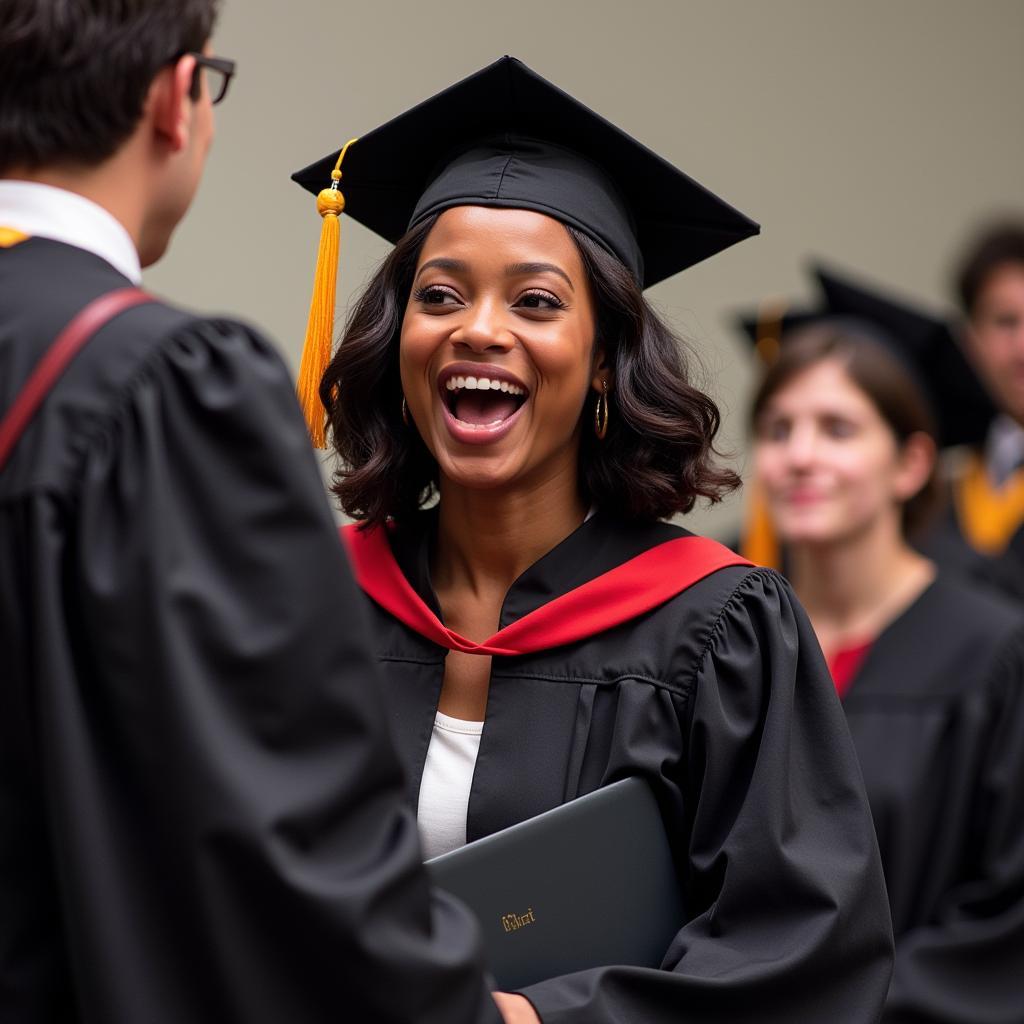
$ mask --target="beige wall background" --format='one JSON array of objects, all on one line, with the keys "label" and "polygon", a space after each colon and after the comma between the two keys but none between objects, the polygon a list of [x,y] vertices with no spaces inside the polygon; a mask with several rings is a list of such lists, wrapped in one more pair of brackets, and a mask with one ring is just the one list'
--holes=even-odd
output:
[{"label": "beige wall background", "polygon": [[[214,49],[240,62],[230,95],[217,112],[217,135],[203,187],[167,258],[146,274],[149,287],[190,305],[255,321],[274,335],[293,370],[297,369],[320,226],[313,198],[289,181],[288,174],[505,53],[516,55],[763,224],[762,234],[652,289],[649,296],[701,353],[712,392],[726,414],[721,443],[744,465],[745,409],[754,375],[750,352],[729,323],[729,312],[769,296],[807,297],[806,257],[817,254],[940,308],[950,303],[949,269],[972,224],[1002,210],[1024,210],[1024,0],[542,0],[351,4],[333,0],[225,0]],[[385,243],[343,219],[339,314],[388,250]],[[741,498],[688,517],[691,528],[723,534],[738,522]]]}]

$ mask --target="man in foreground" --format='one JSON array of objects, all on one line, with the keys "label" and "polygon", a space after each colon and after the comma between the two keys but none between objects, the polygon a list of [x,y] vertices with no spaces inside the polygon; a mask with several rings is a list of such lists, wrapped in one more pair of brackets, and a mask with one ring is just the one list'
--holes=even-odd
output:
[{"label": "man in foreground", "polygon": [[[0,1018],[6,1023],[78,1020],[107,1024],[312,1021],[437,1022],[497,1020],[466,913],[428,891],[416,831],[374,686],[375,670],[360,638],[365,626],[285,369],[270,345],[249,328],[149,301],[115,315],[74,357],[16,439],[0,474],[0,902]],[[232,67],[208,53],[216,0],[5,0],[0,14],[0,418],[9,411],[56,336],[95,298],[139,282],[140,269],[161,257],[198,184],[213,131],[212,104],[223,97]]]}]

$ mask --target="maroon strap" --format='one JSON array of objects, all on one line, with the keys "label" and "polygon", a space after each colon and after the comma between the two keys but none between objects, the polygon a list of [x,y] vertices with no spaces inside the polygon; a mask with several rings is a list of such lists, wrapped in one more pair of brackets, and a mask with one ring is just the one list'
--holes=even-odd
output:
[{"label": "maroon strap", "polygon": [[13,450],[41,403],[74,357],[97,332],[118,314],[139,304],[154,301],[153,297],[137,288],[129,287],[104,294],[90,303],[76,315],[57,337],[39,361],[0,424],[0,470],[2,470]]}]

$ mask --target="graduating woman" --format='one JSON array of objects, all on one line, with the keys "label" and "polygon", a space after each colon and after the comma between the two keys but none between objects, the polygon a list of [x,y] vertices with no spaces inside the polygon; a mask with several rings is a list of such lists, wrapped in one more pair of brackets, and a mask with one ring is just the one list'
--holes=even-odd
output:
[{"label": "graduating woman", "polygon": [[[887,1023],[1006,1024],[1024,1019],[1024,635],[1024,618],[1013,603],[937,567],[910,545],[936,498],[934,384],[942,353],[883,332],[877,321],[830,317],[788,332],[753,401],[756,479],[775,530],[785,547],[789,575],[822,643],[857,747],[879,840],[896,937],[896,965],[883,1019]],[[959,410],[946,408],[948,422]]]},{"label": "graduating woman", "polygon": [[[621,132],[514,60],[507,57],[358,141],[344,159],[346,211],[397,244],[356,305],[321,388],[340,465],[335,488],[345,511],[364,522],[346,532],[358,578],[373,602],[375,632],[394,728],[428,856],[480,838],[628,775],[648,779],[658,798],[685,891],[685,922],[657,970],[611,965],[559,976],[497,999],[507,1013],[530,1022],[867,1022],[876,1020],[889,981],[891,936],[875,838],[848,731],[812,629],[783,579],[663,520],[735,485],[735,477],[712,461],[718,411],[689,381],[679,343],[642,296],[640,290],[758,230],[755,225]],[[295,176],[315,192],[331,172],[333,157]]]}]

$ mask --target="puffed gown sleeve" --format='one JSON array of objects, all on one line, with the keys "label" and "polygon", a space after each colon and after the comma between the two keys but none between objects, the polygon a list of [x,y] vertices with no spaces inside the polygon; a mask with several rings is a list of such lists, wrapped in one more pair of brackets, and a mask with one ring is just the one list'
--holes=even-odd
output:
[{"label": "puffed gown sleeve", "polygon": [[687,922],[668,949],[660,970],[614,966],[558,977],[522,990],[546,1024],[668,1024],[823,1024],[871,1024],[879,1019],[892,969],[891,924],[875,835],[855,754],[842,711],[809,620],[781,578],[767,569],[748,573],[722,609],[690,674],[689,698],[682,719],[678,762],[666,751],[664,772],[676,778],[687,811],[688,831],[676,844],[686,852],[683,876]]},{"label": "puffed gown sleeve", "polygon": [[39,624],[71,639],[44,647],[37,715],[45,795],[79,999],[93,1021],[184,1022],[413,1022],[498,1021],[479,961],[475,927],[461,907],[427,889],[414,817],[404,801],[402,776],[387,730],[360,597],[349,573],[287,372],[272,348],[244,326],[200,320],[178,330],[133,379],[116,417],[81,436],[82,478],[77,506],[52,515],[72,519],[61,575],[37,609]]},{"label": "puffed gown sleeve", "polygon": [[895,969],[883,1024],[1020,1024],[1024,1019],[1024,633],[1019,632],[1005,644],[988,679],[964,705],[963,713],[972,716],[971,733],[987,738],[972,745],[984,753],[980,764],[965,764],[956,782],[973,792],[973,821],[968,824],[966,845],[960,836],[934,837],[934,857],[962,856],[956,883],[941,897],[934,920],[903,932],[897,939]]}]

